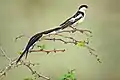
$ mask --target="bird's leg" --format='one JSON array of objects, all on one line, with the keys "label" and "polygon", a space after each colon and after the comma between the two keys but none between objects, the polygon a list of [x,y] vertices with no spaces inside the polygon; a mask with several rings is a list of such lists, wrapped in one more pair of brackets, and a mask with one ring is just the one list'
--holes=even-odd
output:
[{"label": "bird's leg", "polygon": [[70,25],[72,26],[68,26],[73,29],[72,32],[73,34],[76,30],[77,29],[73,27],[75,26]]},{"label": "bird's leg", "polygon": [[84,31],[85,30],[78,29],[73,26],[71,26],[69,27],[73,29],[74,30],[71,32],[75,33],[73,32],[80,31],[82,34]]}]

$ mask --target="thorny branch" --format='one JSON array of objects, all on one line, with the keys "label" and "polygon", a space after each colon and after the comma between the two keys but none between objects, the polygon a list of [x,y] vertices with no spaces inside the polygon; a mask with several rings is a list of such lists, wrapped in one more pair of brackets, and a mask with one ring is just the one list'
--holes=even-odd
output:
[{"label": "thorny branch", "polygon": [[[74,27],[69,26],[71,27],[69,28],[73,28],[70,30],[65,30],[59,31],[56,33],[52,33],[47,35],[43,37],[44,39],[42,40],[47,40],[56,41],[60,41],[64,43],[65,44],[66,44],[70,43],[75,45],[79,42],[82,42],[79,40],[77,40],[72,37],[67,36],[59,34],[61,33],[65,33],[64,32],[70,33],[79,32],[83,34],[84,32],[87,37],[92,37],[93,36],[87,33],[93,33],[89,30],[78,29]],[[85,47],[88,49],[89,53],[95,57],[100,64],[101,62],[101,61],[97,54],[95,54],[95,50],[92,48],[88,46],[89,42],[89,38],[87,38],[87,40],[83,42],[85,43],[84,46]],[[66,38],[72,41],[67,41],[63,39],[57,38],[59,39],[55,38],[47,38],[45,37],[50,37],[51,35],[55,35],[60,36],[64,38]]]},{"label": "thorny branch", "polygon": [[[62,39],[52,38],[45,38],[45,40],[58,41],[60,41],[64,43],[64,44],[68,44],[68,43],[76,45],[78,42],[81,42],[79,41],[78,41],[71,37],[65,37],[71,39],[73,41],[67,41]],[[85,43],[84,47],[86,47],[91,55],[92,55],[96,58],[99,63],[101,63],[101,61],[98,56],[98,55],[94,53],[96,51],[87,45],[89,42],[90,41],[86,41],[83,43]]]},{"label": "thorny branch", "polygon": [[[89,37],[92,37],[91,32],[92,34],[92,31],[84,29],[78,29],[74,27],[72,27],[70,26],[71,29],[69,30],[64,30],[58,31],[55,33],[51,33],[43,36],[42,39],[38,40],[40,41],[44,40],[55,41],[60,41],[64,43],[65,44],[69,44],[67,43],[72,44],[76,45],[78,42],[82,42],[79,40],[77,40],[72,37],[67,36],[60,34],[63,33],[72,33],[79,32],[83,34],[83,33],[88,37],[86,41],[84,41],[85,45],[84,43],[84,47],[86,47],[91,55],[92,55],[96,58],[99,63],[101,63],[101,61],[98,56],[95,52],[94,48],[93,50],[89,45],[88,47],[89,41]],[[51,36],[56,36],[54,35],[58,36],[62,36],[60,37],[68,39],[71,41],[67,41],[63,39],[59,38],[52,38],[51,39]],[[49,39],[46,37],[50,37]],[[40,51],[39,49],[38,52]],[[27,35],[26,37],[28,37]],[[24,36],[25,38],[25,35]],[[18,39],[19,39],[19,38],[18,37]],[[43,50],[43,52],[44,52],[44,51]]]},{"label": "thorny branch", "polygon": [[[86,36],[91,37],[93,36],[89,34],[93,33],[92,32],[92,31],[84,29],[79,29],[72,27],[71,28],[73,29],[69,30],[62,30],[55,33],[51,33],[47,35],[43,36],[45,37],[53,35],[57,35],[61,33],[72,33],[79,32],[86,35]],[[30,36],[26,35],[23,34],[18,36],[15,38],[15,42],[16,41],[21,38],[24,37],[30,38],[28,37]]]},{"label": "thorny branch", "polygon": [[[43,40],[54,41],[59,41],[65,43],[63,44],[68,44],[68,43],[76,45],[78,45],[76,44],[83,41],[77,40],[75,38],[63,35],[60,33],[72,33],[79,32],[83,34],[84,32],[87,37],[91,37],[90,33],[93,33],[89,30],[85,30],[79,29],[72,27],[71,28],[73,29],[67,30],[62,30],[55,33],[51,33],[43,36],[42,39],[39,40],[39,41]],[[23,65],[27,67],[31,72],[35,79],[37,78],[41,78],[39,77],[46,79],[46,80],[50,80],[51,79],[41,74],[34,70],[33,70],[32,66],[38,65],[39,64],[35,64],[30,62],[25,62],[22,60],[18,63],[20,64],[17,64],[15,63],[17,59],[18,58],[11,60],[13,59],[9,58],[3,49],[1,45],[0,48],[0,49],[2,53],[1,52],[1,56],[6,58],[9,62],[9,63],[5,68],[0,71],[0,79],[4,76],[6,76],[6,73],[12,69],[17,68],[19,66]],[[101,62],[97,54],[93,53],[95,52],[95,50],[88,46],[89,42],[88,38],[87,41],[84,41],[84,46],[82,47],[86,47],[88,49],[89,53],[95,57],[96,57],[97,60],[100,64]],[[56,49],[52,50],[43,50],[45,49],[34,50],[33,51],[33,47],[32,50],[28,51],[31,52],[44,52],[48,54],[48,53],[53,52],[64,52],[65,50],[66,49],[60,50]],[[16,37],[15,41],[16,41],[21,38],[24,37],[29,37],[25,35],[21,35],[17,37]],[[59,36],[62,38],[51,38],[52,34],[53,36],[57,35],[55,36]],[[68,40],[66,40],[62,39],[64,38]],[[32,46],[34,47],[36,45]]]},{"label": "thorny branch", "polygon": [[52,52],[56,53],[57,52],[64,52],[65,50],[66,49],[58,50],[59,49],[49,50],[40,49],[38,50],[31,50],[28,52],[44,52],[48,54]]},{"label": "thorny branch", "polygon": [[83,29],[79,29],[72,27],[69,27],[73,29],[68,30],[64,30],[58,31],[55,33],[51,33],[49,34],[44,36],[44,37],[47,36],[53,35],[57,35],[61,33],[72,33],[79,32],[86,35],[87,37],[91,37],[93,36],[89,34],[93,33],[89,30]]},{"label": "thorny branch", "polygon": [[49,80],[51,79],[43,75],[32,69],[31,64],[32,66],[39,65],[38,63],[36,64],[31,63],[29,62],[27,63],[23,61],[21,61],[21,64],[25,66],[31,71],[32,75],[34,75],[35,80],[36,79],[41,77],[42,78],[48,80]]},{"label": "thorny branch", "polygon": [[40,77],[47,80],[49,80],[51,79],[39,73],[32,68],[32,66],[40,65],[37,63],[25,62],[21,60],[19,64],[16,64],[16,62],[17,58],[12,60],[11,58],[10,60],[10,56],[9,58],[3,49],[1,45],[0,47],[2,57],[4,57],[9,60],[9,63],[8,64],[5,68],[0,71],[0,80],[2,80],[5,75],[6,77],[7,72],[13,69],[23,65],[26,66],[31,72],[33,76],[34,74],[34,78],[40,78]]},{"label": "thorny branch", "polygon": [[2,53],[1,56],[5,57],[8,61],[12,61],[11,60],[5,52],[2,47],[1,45],[0,48],[0,49]]}]

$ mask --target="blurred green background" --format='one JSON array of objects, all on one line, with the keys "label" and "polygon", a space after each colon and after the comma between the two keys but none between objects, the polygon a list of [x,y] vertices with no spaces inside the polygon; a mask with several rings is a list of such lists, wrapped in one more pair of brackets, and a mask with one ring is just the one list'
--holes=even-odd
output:
[{"label": "blurred green background", "polygon": [[[17,42],[15,44],[14,39],[15,37],[21,34],[32,35],[38,32],[40,32],[48,29],[58,25],[61,23],[73,14],[77,9],[80,4],[88,4],[89,7],[85,21],[81,25],[77,26],[84,29],[89,29],[93,31],[93,37],[91,41],[91,46],[93,46],[97,51],[103,63],[99,64],[94,57],[90,55],[86,49],[77,47],[70,44],[69,45],[65,45],[60,43],[48,42],[40,43],[42,44],[46,44],[51,47],[51,49],[55,48],[62,49],[66,48],[68,50],[63,53],[61,53],[51,54],[47,55],[43,53],[34,53],[29,55],[27,58],[33,62],[39,62],[40,66],[34,68],[43,74],[49,77],[53,80],[57,80],[60,76],[61,75],[65,73],[69,70],[75,68],[76,70],[76,75],[78,80],[120,80],[120,43],[119,45],[120,37],[120,0],[0,0],[0,43],[6,51],[8,55],[12,58],[14,58],[18,56],[17,52],[22,50],[26,44],[28,40],[28,38],[23,38]],[[8,73],[7,77],[2,80],[22,80],[26,77],[30,77],[30,75],[29,70],[25,67],[23,66],[16,69],[12,70]],[[7,65],[7,60],[5,60],[5,58],[0,57],[0,69],[1,69]],[[52,45],[55,44],[54,46]]]}]

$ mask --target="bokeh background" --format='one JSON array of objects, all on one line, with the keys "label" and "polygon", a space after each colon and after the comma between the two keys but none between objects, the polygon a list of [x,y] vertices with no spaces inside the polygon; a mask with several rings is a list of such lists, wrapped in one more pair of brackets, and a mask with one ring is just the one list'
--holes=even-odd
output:
[{"label": "bokeh background", "polygon": [[[33,62],[39,62],[40,66],[36,67],[35,69],[45,75],[49,77],[53,80],[58,80],[61,75],[65,73],[69,70],[75,68],[76,70],[76,76],[78,80],[120,80],[120,42],[119,44],[120,38],[120,0],[0,0],[0,43],[7,53],[11,58],[14,58],[18,56],[17,52],[22,50],[26,44],[28,40],[28,38],[23,38],[17,42],[14,42],[14,38],[19,35],[21,34],[32,35],[38,32],[40,32],[51,28],[58,25],[75,12],[80,4],[88,4],[89,8],[87,12],[87,15],[85,21],[78,27],[85,29],[89,29],[93,31],[93,36],[91,40],[91,46],[96,49],[98,54],[102,61],[101,65],[97,62],[95,58],[88,53],[87,49],[82,48],[71,45],[66,45],[59,43],[55,44],[51,42],[44,42],[40,44],[47,44],[51,49],[55,48],[62,49],[66,48],[68,50],[67,51],[63,53],[51,54],[47,55],[43,53],[40,53],[30,54],[28,58],[30,60]],[[4,80],[22,80],[26,77],[31,77],[31,73],[29,73],[29,70],[25,67],[23,66],[12,70],[8,73],[7,77],[4,78]],[[5,58],[0,57],[0,67],[1,69],[7,65],[7,60],[5,60]]]}]

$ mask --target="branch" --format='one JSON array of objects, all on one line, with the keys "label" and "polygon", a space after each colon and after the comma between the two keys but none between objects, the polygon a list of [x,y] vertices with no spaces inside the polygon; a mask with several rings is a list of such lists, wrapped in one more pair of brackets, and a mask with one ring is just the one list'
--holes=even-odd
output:
[{"label": "branch", "polygon": [[27,63],[23,61],[21,61],[21,64],[25,66],[31,71],[32,75],[34,75],[35,79],[40,78],[40,77],[47,80],[49,80],[51,79],[43,75],[32,69],[31,65],[35,66],[33,65],[36,65],[29,62]]},{"label": "branch", "polygon": [[97,54],[93,53],[94,52],[96,51],[90,47],[86,45],[85,45],[87,49],[88,49],[90,54],[94,56],[99,63],[103,63],[102,62]]},{"label": "branch", "polygon": [[[86,36],[92,37],[92,35],[89,35],[93,32],[92,31],[84,29],[78,29],[74,27],[70,27],[73,29],[69,30],[61,30],[56,32],[58,33],[51,33],[44,36],[45,37],[53,35],[56,35],[62,33],[72,33],[79,32],[83,34],[84,32]],[[24,37],[30,38],[28,37],[30,36],[26,35],[23,34],[18,36],[15,38],[15,42],[16,41],[21,38]],[[88,33],[89,33],[89,34],[88,35]]]},{"label": "branch", "polygon": [[64,43],[64,44],[73,43],[74,44],[76,42],[70,41],[66,41],[62,39],[57,38],[59,39],[55,38],[45,38],[45,40],[56,41],[60,41]]},{"label": "branch", "polygon": [[0,44],[0,49],[2,53],[1,55],[7,59],[7,60],[11,62],[11,60],[7,55],[1,45]]},{"label": "branch", "polygon": [[[72,40],[73,41],[67,41],[62,39],[52,38],[45,38],[45,40],[56,41],[60,41],[64,43],[65,44],[71,43],[72,44],[77,45],[77,43],[82,42],[84,41],[80,41],[79,41],[71,37],[67,37],[63,36],[66,38],[68,38]],[[84,47],[86,47],[91,55],[93,55],[99,63],[102,63],[100,59],[97,54],[93,53],[96,51],[94,49],[88,46],[89,42],[88,38],[86,42],[85,40],[83,46]]]},{"label": "branch", "polygon": [[42,49],[38,50],[31,50],[28,52],[44,52],[48,54],[48,53],[55,52],[55,53],[58,52],[64,52],[65,50],[66,49],[60,50],[55,49],[53,50],[47,50]]},{"label": "branch", "polygon": [[[55,33],[51,33],[43,36],[42,39],[38,40],[41,41],[42,40],[55,41],[59,41],[65,43],[63,44],[68,44],[68,43],[72,44],[77,45],[78,42],[83,42],[79,40],[76,40],[75,38],[63,35],[60,33],[76,33],[74,32],[86,33],[84,34],[90,37],[91,37],[90,34],[93,33],[89,30],[78,29],[74,27],[71,27],[69,27],[73,29],[68,30],[62,30],[58,31]],[[88,49],[89,53],[95,57],[96,57],[96,58],[99,63],[101,63],[101,62],[97,54],[93,53],[95,52],[95,50],[88,46],[89,42],[88,38],[89,39],[88,37],[86,42],[85,40],[84,43],[84,47],[86,47]],[[70,41],[63,40],[65,39],[57,38],[48,38],[46,37],[51,37],[52,36],[60,36],[60,37],[68,39]],[[46,52],[50,53],[49,52],[49,51],[45,51]],[[40,50],[36,52],[42,51]],[[89,34],[88,35],[88,33],[89,33]],[[43,52],[44,52],[44,51],[43,51]]]},{"label": "branch", "polygon": [[73,27],[70,27],[73,29],[67,30],[62,30],[55,32],[57,33],[51,33],[44,36],[47,36],[54,35],[62,33],[72,33],[79,32],[83,34],[84,32],[86,36],[91,37],[93,36],[91,35],[89,35],[93,32],[89,30],[78,29]]},{"label": "branch", "polygon": [[18,39],[25,37],[29,38],[29,36],[23,34],[18,36],[17,36],[14,41],[16,42]]},{"label": "branch", "polygon": [[7,55],[3,49],[1,45],[0,48],[0,49],[2,53],[0,54],[4,56],[1,57],[4,57],[9,60],[9,62],[7,66],[3,69],[0,71],[0,80],[2,80],[3,77],[6,76],[7,72],[13,69],[23,65],[24,66],[26,66],[31,72],[33,76],[34,74],[34,78],[40,78],[40,77],[47,80],[49,80],[51,79],[43,75],[32,69],[32,66],[40,65],[37,63],[37,64],[29,62],[25,62],[21,60],[18,65],[17,63],[16,65],[16,62],[17,58],[12,60],[11,58],[7,56]]},{"label": "branch", "polygon": [[[42,35],[44,36],[38,41],[44,40],[53,41],[59,41],[65,44],[69,44],[68,43],[76,45],[81,42],[82,43],[82,47],[84,47],[88,49],[89,53],[95,57],[96,57],[97,60],[100,64],[101,62],[97,54],[93,53],[95,52],[95,50],[88,46],[89,42],[89,40],[85,41],[76,40],[76,39],[70,36],[66,36],[61,34],[64,33],[72,33],[79,32],[83,34],[84,32],[86,36],[87,34],[87,37],[91,37],[90,34],[93,33],[89,30],[78,29],[73,27],[70,27],[73,29],[69,30],[62,30],[55,32],[57,33],[51,33],[46,35]],[[6,58],[9,62],[9,63],[4,69],[0,71],[0,79],[2,76],[6,76],[6,73],[12,69],[16,68],[17,67],[22,65],[27,67],[31,72],[32,76],[33,74],[35,79],[42,77],[41,78],[48,80],[49,80],[51,79],[39,73],[35,70],[32,69],[32,65],[33,66],[37,65],[30,62],[25,62],[21,60],[19,63],[20,64],[17,64],[15,63],[17,59],[17,58],[13,60],[12,60],[7,56],[5,52],[2,48],[1,46],[0,48],[2,52],[2,56]],[[37,50],[31,50],[28,52],[44,52],[48,54],[48,53],[55,52],[55,53],[58,52],[64,52],[65,50],[66,49],[60,50],[56,49],[52,50],[48,50],[41,49]],[[16,41],[21,38],[24,37],[29,37],[25,35],[21,35],[17,37],[16,36],[15,41]],[[62,38],[51,38],[52,34],[54,36],[59,36]],[[62,39],[64,38],[68,40],[66,40]],[[33,49],[34,47],[36,45],[33,45]]]}]

